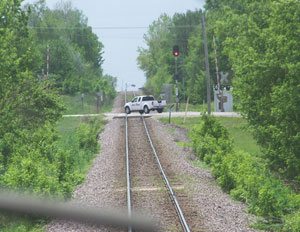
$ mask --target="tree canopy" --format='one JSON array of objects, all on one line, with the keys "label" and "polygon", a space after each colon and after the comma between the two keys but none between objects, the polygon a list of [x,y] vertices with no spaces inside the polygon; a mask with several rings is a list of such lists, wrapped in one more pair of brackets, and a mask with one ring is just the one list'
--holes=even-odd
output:
[{"label": "tree canopy", "polygon": [[[73,8],[69,2],[60,4],[53,10],[48,9],[43,0],[31,5],[27,5],[25,9],[21,8],[21,0],[0,1],[0,122],[0,188],[20,189],[30,192],[67,197],[71,195],[72,187],[80,180],[79,176],[74,175],[74,155],[76,148],[73,152],[62,148],[58,144],[59,136],[57,129],[57,121],[61,119],[64,109],[60,99],[59,93],[73,93],[78,91],[91,93],[103,91],[104,97],[113,99],[115,95],[116,78],[109,75],[103,75],[101,67],[103,62],[102,53],[103,46],[87,24],[87,20],[81,12]],[[93,125],[82,128],[83,136],[89,137],[86,141],[97,143],[99,125]],[[41,69],[46,67],[46,54],[47,44],[51,49],[50,77],[48,81],[41,78]],[[79,145],[76,153],[80,153]]]},{"label": "tree canopy", "polygon": [[[49,44],[50,50],[50,78],[54,86],[59,89],[62,93],[89,92],[97,92],[96,85],[99,91],[99,84],[103,82],[101,79],[105,79],[102,68],[103,61],[103,45],[99,40],[98,36],[93,33],[92,29],[88,24],[88,20],[81,11],[73,7],[71,1],[57,3],[53,11],[47,7],[44,0],[41,0],[33,4],[26,5],[25,7],[29,12],[28,26],[35,39],[37,49],[39,53],[40,62],[34,73],[42,75],[42,69],[46,70],[46,59],[47,47]],[[100,88],[105,91],[105,87]]]},{"label": "tree canopy", "polygon": [[[182,54],[178,57],[179,65],[179,95],[189,96],[191,103],[200,103],[206,99],[205,74],[203,43],[203,35],[199,18],[203,14],[205,18],[208,42],[211,82],[216,84],[216,70],[213,41],[213,35],[216,39],[219,71],[228,74],[234,97],[234,108],[248,120],[251,130],[262,149],[260,160],[268,164],[264,169],[267,174],[265,178],[261,171],[257,172],[258,176],[264,181],[274,173],[298,189],[300,185],[300,106],[300,5],[298,0],[268,0],[264,1],[254,0],[207,0],[204,12],[198,11],[188,12],[184,14],[176,14],[172,17],[163,15],[149,27],[149,32],[144,36],[148,47],[139,49],[138,65],[146,74],[146,87],[158,95],[161,91],[161,85],[167,83],[175,85],[174,76],[174,58],[172,54],[172,46],[179,45]],[[260,196],[264,195],[259,215],[267,215],[265,211],[270,210],[271,214],[276,212],[271,206],[277,197],[279,203],[292,196],[286,193],[286,197],[279,193],[282,189],[269,184],[270,190],[266,191],[265,184],[260,185],[252,180],[254,185],[258,185],[259,193],[254,196],[254,202],[258,204]],[[285,208],[284,214],[295,212],[288,216],[279,228],[286,231],[299,231],[299,201],[294,198],[290,201],[294,205],[278,206],[280,210]],[[227,166],[226,162],[232,163],[224,170],[217,165],[217,173],[226,170],[228,174],[221,184],[230,182],[230,175],[235,176],[229,167],[234,163],[233,169],[237,171],[237,166],[250,165],[249,161],[245,162],[241,159],[253,160],[257,158],[241,154],[220,159],[216,153],[212,161],[223,161],[222,165]],[[196,148],[202,145],[206,148],[216,146],[216,141],[208,143],[196,134]],[[232,194],[246,196],[246,192],[239,192],[234,190]],[[251,180],[247,179],[244,184],[250,186]],[[255,173],[256,167],[252,167],[250,173]],[[239,179],[245,174],[234,177]],[[251,193],[256,192],[251,188]]]},{"label": "tree canopy", "polygon": [[265,157],[269,161],[270,167],[289,178],[300,181],[299,122],[299,88],[300,84],[299,71],[299,61],[300,5],[298,1],[292,0],[277,1],[277,0],[258,1],[206,0],[205,11],[189,11],[184,14],[176,14],[172,17],[163,15],[149,27],[149,31],[145,36],[145,40],[148,47],[139,49],[138,65],[146,74],[146,86],[157,95],[161,92],[162,84],[167,83],[175,85],[174,76],[175,63],[172,54],[172,46],[179,45],[182,54],[178,57],[179,63],[179,91],[181,98],[183,94],[190,97],[190,103],[200,103],[206,99],[205,72],[203,44],[200,16],[204,13],[207,29],[211,82],[216,84],[216,68],[214,57],[213,36],[216,36],[219,72],[228,73],[230,83],[233,88],[234,104],[237,110],[245,116],[254,130],[257,140],[264,150]]}]

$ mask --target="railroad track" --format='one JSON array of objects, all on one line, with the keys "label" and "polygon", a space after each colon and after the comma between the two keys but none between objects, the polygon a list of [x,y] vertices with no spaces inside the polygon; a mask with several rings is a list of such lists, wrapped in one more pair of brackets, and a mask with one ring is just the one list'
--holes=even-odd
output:
[{"label": "railroad track", "polygon": [[[148,131],[146,121],[143,115],[139,117],[130,118],[125,116],[126,138],[126,159],[127,193],[127,203],[128,215],[131,216],[133,211],[137,211],[141,210],[146,211],[150,211],[154,214],[160,215],[159,222],[164,231],[169,230],[180,230],[189,232],[190,230],[180,206],[178,202],[173,189],[162,166]],[[129,226],[128,231],[133,231],[133,229]],[[180,189],[180,186],[174,186]],[[159,214],[155,212],[159,210]]]}]

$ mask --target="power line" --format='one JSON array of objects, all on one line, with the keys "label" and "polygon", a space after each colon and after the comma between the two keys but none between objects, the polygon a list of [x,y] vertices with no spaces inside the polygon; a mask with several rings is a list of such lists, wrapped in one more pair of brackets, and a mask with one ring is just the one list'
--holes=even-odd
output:
[{"label": "power line", "polygon": [[27,28],[32,29],[41,29],[58,30],[82,30],[86,29],[103,30],[112,30],[135,29],[146,29],[149,27],[135,27],[131,26],[117,27],[34,27],[30,26]]},{"label": "power line", "polygon": [[[148,26],[119,26],[113,27],[115,26],[109,27],[42,27],[28,26],[29,29],[40,29],[59,30],[82,30],[86,29],[103,30],[128,30],[143,29],[147,29],[150,27]],[[166,26],[165,28],[171,29],[172,28],[193,28],[199,26],[197,25],[180,25],[176,26]]]}]

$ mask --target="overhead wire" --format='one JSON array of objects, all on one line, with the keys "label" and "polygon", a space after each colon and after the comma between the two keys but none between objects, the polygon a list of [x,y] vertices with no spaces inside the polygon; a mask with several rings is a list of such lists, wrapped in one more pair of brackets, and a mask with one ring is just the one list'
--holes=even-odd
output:
[{"label": "overhead wire", "polygon": [[[89,27],[44,27],[28,26],[29,29],[40,29],[59,30],[82,30],[86,29],[103,30],[126,30],[143,29],[147,29],[150,27],[148,26],[122,26],[100,27],[93,27],[87,26]],[[197,25],[179,25],[177,26],[168,26],[164,27],[169,29],[172,28],[191,28],[199,26]]]}]

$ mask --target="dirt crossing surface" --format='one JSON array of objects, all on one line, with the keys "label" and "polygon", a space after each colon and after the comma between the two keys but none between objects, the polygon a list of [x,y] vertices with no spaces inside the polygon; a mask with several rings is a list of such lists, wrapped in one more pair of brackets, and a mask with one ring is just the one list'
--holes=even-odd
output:
[{"label": "dirt crossing surface", "polygon": [[[176,128],[175,133],[168,133],[173,126],[165,125],[153,119],[146,119],[147,126],[160,160],[188,223],[192,231],[255,231],[247,226],[253,221],[254,217],[246,213],[247,209],[245,205],[234,201],[217,186],[209,171],[194,166],[190,160],[193,156],[192,152],[181,147],[174,141],[183,141],[185,131]],[[127,205],[126,200],[125,138],[125,119],[114,119],[109,122],[100,136],[101,144],[101,150],[88,174],[84,183],[77,187],[72,201],[87,205],[103,207],[112,207],[118,209],[126,209]],[[131,171],[131,175],[133,210],[137,210],[155,217],[160,221],[159,225],[163,227],[163,231],[181,231],[180,225],[174,218],[174,213],[172,206],[157,168],[153,161],[154,157],[147,141],[139,118],[131,118],[129,122],[130,129],[129,148]],[[127,228],[101,227],[85,225],[68,221],[54,220],[47,225],[47,231],[127,231]],[[123,112],[124,99],[120,96],[116,99],[113,112]]]}]

